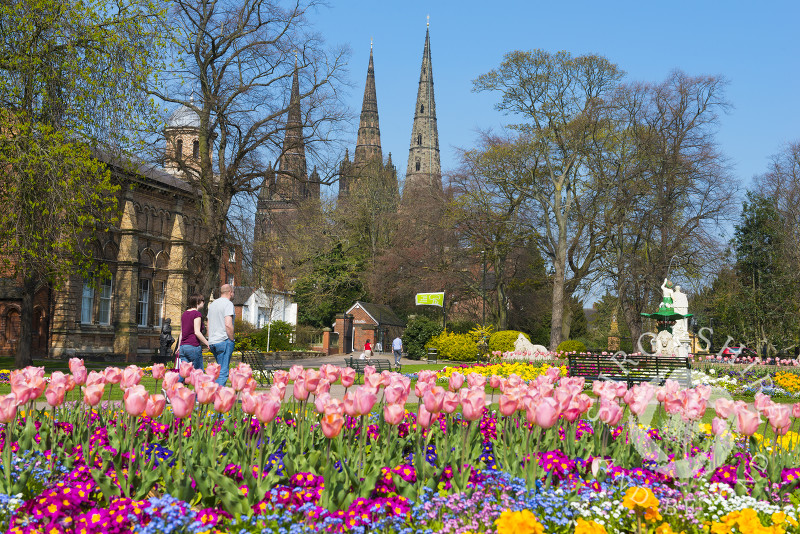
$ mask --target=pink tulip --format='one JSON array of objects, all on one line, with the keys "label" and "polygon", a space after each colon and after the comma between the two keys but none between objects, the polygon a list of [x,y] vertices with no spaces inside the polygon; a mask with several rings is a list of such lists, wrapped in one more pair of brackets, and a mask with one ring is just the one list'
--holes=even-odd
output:
[{"label": "pink tulip", "polygon": [[354,403],[354,409],[358,415],[364,415],[369,414],[372,408],[377,401],[377,396],[369,387],[361,386],[356,388],[353,399]]},{"label": "pink tulip", "polygon": [[45,392],[47,403],[51,406],[56,407],[61,405],[64,401],[66,393],[66,385],[62,382],[60,383],[51,383],[48,387]]},{"label": "pink tulip", "polygon": [[91,371],[88,375],[86,382],[86,386],[96,385],[100,384],[105,385],[106,381],[104,374],[95,371]]},{"label": "pink tulip", "polygon": [[116,367],[107,367],[104,371],[105,382],[109,384],[118,384],[121,382],[123,373],[122,370]]},{"label": "pink tulip", "polygon": [[545,372],[546,375],[554,381],[557,380],[560,376],[561,372],[559,368],[557,367],[549,367]]},{"label": "pink tulip", "polygon": [[87,379],[87,371],[85,367],[81,367],[76,369],[73,373],[73,377],[74,383],[78,385],[82,385],[86,383]]},{"label": "pink tulip", "polygon": [[196,392],[197,400],[200,404],[209,404],[214,402],[215,395],[220,386],[216,383],[212,381],[205,381],[196,385],[195,392]]},{"label": "pink tulip", "polygon": [[148,417],[157,418],[161,416],[165,408],[166,404],[166,398],[160,394],[150,395],[148,399],[145,411]]},{"label": "pink tulip", "polygon": [[237,366],[236,369],[249,375],[250,376],[252,376],[253,372],[252,367],[248,364],[244,362],[240,362]]},{"label": "pink tulip", "polygon": [[70,358],[68,363],[71,374],[75,374],[77,370],[81,368],[85,368],[84,360],[77,358]]},{"label": "pink tulip", "polygon": [[13,393],[0,397],[0,423],[10,423],[16,417],[17,407],[17,400]]},{"label": "pink tulip", "polygon": [[464,418],[468,421],[476,421],[482,418],[485,407],[485,393],[483,389],[475,388],[461,391],[468,391],[463,398],[462,396],[462,409]]},{"label": "pink tulip", "polygon": [[369,375],[365,375],[364,379],[365,385],[367,385],[375,391],[377,391],[383,382],[383,376],[375,373]]},{"label": "pink tulip", "polygon": [[424,395],[430,388],[434,387],[434,384],[429,382],[423,382],[417,381],[415,388],[415,394],[418,398],[423,399]]},{"label": "pink tulip", "polygon": [[[205,372],[211,376],[214,381],[215,381],[219,378],[221,370],[221,365],[217,363],[210,363],[206,368]],[[238,371],[246,373],[242,368]],[[252,375],[252,371],[248,376],[248,377]]]},{"label": "pink tulip", "polygon": [[632,388],[623,394],[623,400],[629,407],[632,413],[638,416],[643,414],[656,392],[655,388],[651,385],[647,383],[643,383]]},{"label": "pink tulip", "polygon": [[309,391],[307,390],[304,378],[301,374],[295,380],[293,386],[293,395],[295,399],[302,401],[307,400],[309,395]]},{"label": "pink tulip", "polygon": [[237,369],[233,369],[229,374],[230,379],[232,386],[235,391],[241,391],[245,386],[249,377],[244,373]]},{"label": "pink tulip", "polygon": [[44,379],[44,369],[31,367],[30,366],[23,369],[11,371],[9,379],[11,387],[11,391],[15,396],[18,404],[21,405],[38,398],[44,391],[47,385]]},{"label": "pink tulip", "polygon": [[771,406],[773,402],[769,396],[761,392],[757,392],[754,397],[754,405],[756,409],[759,413],[766,414],[766,409]]},{"label": "pink tulip", "polygon": [[104,383],[95,383],[97,384],[88,385],[83,387],[84,395],[84,401],[87,405],[91,406],[95,406],[99,403],[102,398],[104,391]]},{"label": "pink tulip", "polygon": [[310,392],[315,392],[321,378],[320,372],[314,369],[306,369],[304,373],[305,385],[306,389]]},{"label": "pink tulip", "polygon": [[400,404],[388,404],[384,406],[384,418],[387,423],[394,426],[399,424],[403,420],[405,413],[405,409],[404,405]]},{"label": "pink tulip", "polygon": [[496,389],[500,388],[502,383],[503,383],[501,377],[500,377],[496,375],[492,375],[489,380],[490,386],[491,387],[495,389]]},{"label": "pink tulip", "polygon": [[417,424],[424,429],[428,429],[432,424],[438,418],[438,414],[433,414],[426,409],[424,404],[419,404],[419,411],[417,417]]},{"label": "pink tulip", "polygon": [[331,397],[329,393],[322,393],[317,395],[314,404],[315,408],[318,413],[324,413],[325,409],[330,401]]},{"label": "pink tulip", "polygon": [[516,411],[518,407],[518,398],[504,394],[499,397],[499,409],[501,414],[505,416],[509,416],[513,415]]},{"label": "pink tulip", "polygon": [[423,400],[426,410],[432,413],[438,413],[442,411],[444,399],[444,389],[438,386],[434,386],[426,391],[423,396]]},{"label": "pink tulip", "polygon": [[719,417],[723,419],[727,419],[734,410],[735,405],[733,400],[723,398],[719,398],[715,400],[714,408],[716,413]]},{"label": "pink tulip", "polygon": [[770,424],[774,432],[781,435],[785,435],[790,428],[792,407],[788,405],[776,403],[766,408],[766,414]]},{"label": "pink tulip", "polygon": [[400,403],[404,403],[407,398],[407,393],[406,395],[405,389],[402,384],[396,382],[387,386],[384,391],[384,397],[387,403],[391,404]]},{"label": "pink tulip", "polygon": [[344,394],[343,400],[343,410],[345,414],[351,417],[356,417],[359,415],[356,410],[354,398],[354,391],[349,391]]},{"label": "pink tulip", "polygon": [[269,393],[273,398],[281,402],[285,397],[286,385],[277,383],[274,383],[272,387],[270,388]]},{"label": "pink tulip", "polygon": [[719,436],[723,434],[727,429],[727,421],[723,418],[715,417],[712,421],[712,431],[715,436]]},{"label": "pink tulip", "polygon": [[122,388],[126,389],[134,386],[139,384],[144,374],[144,371],[136,365],[129,365],[123,372],[121,384],[120,384]]},{"label": "pink tulip", "polygon": [[453,372],[449,378],[448,385],[450,391],[455,391],[461,388],[464,382],[465,378],[463,374],[457,372]]},{"label": "pink tulip", "polygon": [[522,382],[522,381],[521,377],[514,373],[512,373],[508,378],[506,381],[507,386],[514,387],[518,387]]},{"label": "pink tulip", "polygon": [[341,369],[341,382],[344,387],[348,388],[354,384],[356,376],[356,373],[354,369],[348,367]]},{"label": "pink tulip", "polygon": [[794,403],[792,407],[792,416],[796,418],[800,417],[800,403]]},{"label": "pink tulip", "polygon": [[67,393],[68,392],[72,391],[76,386],[76,384],[73,376],[71,375],[65,375],[65,380],[64,382]]},{"label": "pink tulip", "polygon": [[445,413],[450,414],[454,412],[458,407],[460,403],[460,397],[458,393],[447,391],[449,392],[445,392],[442,411]]},{"label": "pink tulip", "polygon": [[257,397],[252,395],[248,392],[241,392],[242,410],[245,414],[254,415],[256,410],[257,404]]},{"label": "pink tulip", "polygon": [[180,376],[179,373],[173,372],[166,373],[166,374],[162,384],[164,389],[169,397],[171,398],[173,392],[175,388],[179,383]]},{"label": "pink tulip", "polygon": [[600,407],[598,413],[600,420],[611,426],[616,426],[622,418],[623,412],[622,408],[618,405],[616,401],[603,398],[600,402]]},{"label": "pink tulip", "polygon": [[756,431],[761,421],[760,416],[758,412],[753,412],[747,409],[739,409],[736,414],[737,415],[738,431],[746,436],[752,436]]},{"label": "pink tulip", "polygon": [[684,421],[699,421],[704,416],[706,409],[706,402],[703,397],[701,392],[699,392],[695,389],[682,391],[683,403],[683,409],[681,413],[681,416]]},{"label": "pink tulip", "polygon": [[339,412],[325,413],[321,419],[321,429],[326,438],[332,439],[339,435],[340,432],[344,423],[344,417]]},{"label": "pink tulip", "polygon": [[155,380],[164,379],[166,372],[166,368],[164,364],[154,364],[152,367],[152,375]]},{"label": "pink tulip", "polygon": [[269,395],[262,395],[264,394],[258,396],[255,414],[258,420],[263,424],[269,423],[275,419],[280,409],[280,402],[275,400]]},{"label": "pink tulip", "polygon": [[315,395],[319,395],[325,393],[329,393],[331,384],[328,380],[323,378],[319,381],[315,391]]},{"label": "pink tulip", "polygon": [[179,365],[179,373],[181,377],[186,378],[188,377],[194,368],[192,362],[187,362],[181,361]]},{"label": "pink tulip", "polygon": [[340,370],[337,366],[330,364],[323,364],[320,368],[320,372],[322,377],[330,383],[335,383],[339,378],[340,374]]},{"label": "pink tulip", "polygon": [[220,387],[217,391],[214,400],[214,408],[217,413],[226,413],[230,411],[236,401],[236,392],[231,387]]},{"label": "pink tulip", "polygon": [[123,397],[125,410],[130,415],[134,417],[138,417],[145,411],[149,397],[148,393],[144,386],[138,385],[133,385],[126,390]]},{"label": "pink tulip", "polygon": [[50,381],[50,386],[61,384],[66,388],[68,381],[68,376],[63,373],[64,372],[59,371],[55,371],[51,374]]},{"label": "pink tulip", "polygon": [[190,417],[194,408],[196,397],[194,392],[185,386],[179,385],[174,390],[171,399],[172,406],[175,416],[182,419],[183,418]]},{"label": "pink tulip", "polygon": [[[255,392],[257,384],[255,380],[251,377],[247,381],[242,391],[246,391],[252,394]],[[285,383],[283,386],[284,390],[285,388]]]},{"label": "pink tulip", "polygon": [[657,400],[662,403],[665,402],[666,396],[673,396],[677,394],[680,389],[680,383],[676,381],[671,379],[667,379],[664,386],[658,390],[657,395]]},{"label": "pink tulip", "polygon": [[486,383],[486,378],[485,376],[475,372],[472,372],[466,375],[466,378],[469,388],[476,387],[484,388]]},{"label": "pink tulip", "polygon": [[560,414],[557,402],[554,398],[546,397],[540,399],[536,407],[535,418],[537,426],[541,427],[543,429],[547,429],[553,426],[558,419]]},{"label": "pink tulip", "polygon": [[296,380],[302,373],[304,368],[300,365],[294,365],[290,367],[290,368],[288,376],[289,380],[292,381]]},{"label": "pink tulip", "polygon": [[289,379],[289,373],[284,370],[278,370],[273,372],[273,384],[279,384],[288,385]]}]

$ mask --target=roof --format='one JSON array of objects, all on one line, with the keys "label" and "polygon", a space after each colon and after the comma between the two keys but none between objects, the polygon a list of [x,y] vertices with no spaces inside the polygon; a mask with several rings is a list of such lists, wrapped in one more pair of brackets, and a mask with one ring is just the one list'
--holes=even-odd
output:
[{"label": "roof", "polygon": [[195,194],[195,188],[190,184],[176,176],[167,172],[161,168],[154,164],[146,162],[138,157],[129,154],[119,155],[115,155],[96,147],[94,151],[95,156],[101,161],[120,170],[129,172],[147,178],[152,181],[175,189],[179,189],[185,192]]},{"label": "roof", "polygon": [[200,120],[197,113],[186,105],[181,105],[174,111],[167,121],[167,128],[200,128]]},{"label": "roof", "polygon": [[384,305],[356,301],[347,311],[349,314],[356,306],[360,306],[378,325],[388,325],[405,327],[406,323],[399,318],[388,306]]},{"label": "roof", "polygon": [[236,286],[234,289],[234,296],[232,300],[234,306],[243,306],[254,292],[256,290],[252,287],[240,286]]}]

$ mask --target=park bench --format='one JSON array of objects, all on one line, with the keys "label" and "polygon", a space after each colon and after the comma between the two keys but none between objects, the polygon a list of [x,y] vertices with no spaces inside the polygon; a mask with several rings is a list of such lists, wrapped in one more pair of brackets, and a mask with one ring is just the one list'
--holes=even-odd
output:
[{"label": "park bench", "polygon": [[[377,359],[363,360],[351,357],[349,358],[344,358],[345,366],[353,368],[356,372],[358,376],[362,375],[366,366],[373,366],[378,374],[379,373],[385,370],[392,370],[392,366],[390,361],[386,359]],[[396,371],[400,372],[400,367],[398,364]]]},{"label": "park bench", "polygon": [[272,383],[273,377],[273,372],[277,370],[286,370],[287,366],[278,363],[280,360],[268,358],[267,353],[256,351],[242,351],[242,361],[250,366],[253,371],[253,377],[258,381],[259,385],[263,387]]},{"label": "park bench", "polygon": [[648,382],[653,382],[661,385],[668,378],[678,381],[683,387],[691,387],[691,364],[688,358],[651,356],[605,355],[596,353],[592,354],[568,354],[568,366],[570,376],[583,377],[589,380],[610,380],[628,383],[629,387],[637,383]]}]

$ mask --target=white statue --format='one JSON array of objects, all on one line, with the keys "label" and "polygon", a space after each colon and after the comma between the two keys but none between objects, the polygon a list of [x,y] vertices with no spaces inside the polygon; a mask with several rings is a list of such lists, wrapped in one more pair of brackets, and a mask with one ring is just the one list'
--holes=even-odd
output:
[{"label": "white statue", "polygon": [[663,293],[663,297],[661,307],[668,306],[674,306],[673,293],[673,284],[666,277],[661,287]]},{"label": "white statue", "polygon": [[515,352],[528,353],[533,352],[534,346],[525,336],[524,334],[520,333],[515,343]]},{"label": "white statue", "polygon": [[652,346],[655,356],[667,357],[678,356],[680,344],[674,339],[672,334],[666,330],[662,330],[658,334],[652,341]]}]

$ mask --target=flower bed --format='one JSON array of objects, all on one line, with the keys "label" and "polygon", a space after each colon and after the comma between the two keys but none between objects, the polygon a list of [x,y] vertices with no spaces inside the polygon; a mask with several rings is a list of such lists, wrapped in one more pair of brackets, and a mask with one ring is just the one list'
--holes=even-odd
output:
[{"label": "flower bed", "polygon": [[[270,391],[256,392],[251,370],[244,364],[230,371],[231,388],[215,385],[216,365],[203,372],[183,365],[180,375],[153,365],[152,376],[160,382],[152,393],[139,384],[145,371],[134,366],[88,373],[80,361],[73,360],[70,374],[55,373],[46,381],[43,369],[29,368],[11,373],[12,394],[0,398],[1,423],[0,523],[9,532],[75,533],[116,532],[232,532],[543,533],[798,532],[797,486],[800,481],[800,452],[795,451],[800,405],[777,404],[759,392],[752,407],[704,384],[684,391],[672,380],[659,389],[646,383],[632,388],[613,382],[592,383],[593,398],[584,393],[584,379],[565,377],[555,366],[536,371],[528,381],[514,372],[506,376],[450,371],[442,388],[434,371],[420,371],[414,391],[421,400],[414,414],[404,409],[412,388],[408,377],[367,368],[364,385],[354,386],[355,371],[332,366],[277,372]],[[498,413],[487,411],[486,382],[500,390]],[[114,386],[126,390],[123,403],[104,406],[102,401]],[[340,382],[348,390],[342,400],[331,398],[329,385]],[[707,408],[717,412],[712,425],[701,423]]]}]

